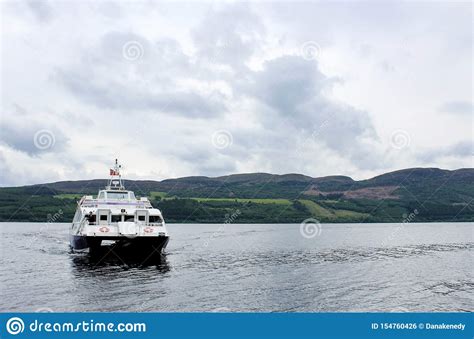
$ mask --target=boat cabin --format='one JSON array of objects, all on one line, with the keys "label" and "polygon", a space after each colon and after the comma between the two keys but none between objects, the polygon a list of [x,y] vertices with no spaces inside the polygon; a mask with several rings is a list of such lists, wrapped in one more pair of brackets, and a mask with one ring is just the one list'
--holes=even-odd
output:
[{"label": "boat cabin", "polygon": [[131,201],[135,201],[137,200],[133,191],[119,190],[100,190],[97,197],[97,200],[120,200]]}]

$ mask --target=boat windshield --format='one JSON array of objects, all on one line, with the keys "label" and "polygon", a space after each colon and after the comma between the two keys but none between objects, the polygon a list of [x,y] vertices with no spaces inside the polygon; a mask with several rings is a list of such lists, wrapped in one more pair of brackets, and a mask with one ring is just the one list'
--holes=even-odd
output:
[{"label": "boat windshield", "polygon": [[[107,192],[107,199],[122,200],[127,200],[129,199],[129,195],[128,192]],[[133,195],[132,198],[134,197]]]},{"label": "boat windshield", "polygon": [[160,216],[156,216],[150,215],[149,218],[149,222],[152,223],[160,223],[162,222],[162,218]]}]

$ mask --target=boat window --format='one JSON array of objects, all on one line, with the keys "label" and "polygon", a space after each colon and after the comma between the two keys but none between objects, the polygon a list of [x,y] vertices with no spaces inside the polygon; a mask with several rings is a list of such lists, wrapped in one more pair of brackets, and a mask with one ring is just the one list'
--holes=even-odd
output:
[{"label": "boat window", "polygon": [[128,200],[128,192],[107,192],[107,198],[110,199],[124,200]]},{"label": "boat window", "polygon": [[111,218],[111,222],[116,223],[116,222],[120,222],[121,220],[121,215],[112,215]]},{"label": "boat window", "polygon": [[152,223],[161,223],[162,221],[161,217],[159,216],[149,216],[149,222]]},{"label": "boat window", "polygon": [[91,223],[95,223],[96,221],[96,215],[94,214],[89,214],[84,217]]},{"label": "boat window", "polygon": [[108,220],[108,216],[106,215],[100,215],[100,220],[103,221],[107,221]]},{"label": "boat window", "polygon": [[136,198],[134,192],[129,192],[130,196],[130,200],[136,200]]},{"label": "boat window", "polygon": [[104,199],[105,197],[105,196],[104,192],[100,192],[98,198],[99,199]]},{"label": "boat window", "polygon": [[139,221],[145,221],[145,215],[139,215],[138,218]]},{"label": "boat window", "polygon": [[132,215],[125,215],[124,217],[124,221],[134,221],[134,216]]}]

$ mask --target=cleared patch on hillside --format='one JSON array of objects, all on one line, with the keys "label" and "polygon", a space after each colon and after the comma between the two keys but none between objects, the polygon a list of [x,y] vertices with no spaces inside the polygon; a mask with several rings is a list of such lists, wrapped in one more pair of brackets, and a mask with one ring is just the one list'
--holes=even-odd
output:
[{"label": "cleared patch on hillside", "polygon": [[322,196],[324,197],[334,195],[340,195],[347,199],[373,199],[377,200],[392,199],[399,199],[399,196],[394,193],[400,186],[388,186],[370,187],[344,191],[324,191],[319,190],[317,186],[313,185],[309,189],[303,192],[303,194],[315,196]]},{"label": "cleared patch on hillside", "polygon": [[380,187],[371,187],[348,191],[344,193],[344,197],[351,199],[377,199],[375,200],[384,199],[397,199],[400,197],[393,192],[399,188],[399,186],[382,186]]},{"label": "cleared patch on hillside", "polygon": [[330,218],[334,217],[334,214],[329,210],[319,205],[313,201],[309,200],[299,200],[308,210],[312,215],[313,217],[318,218]]},{"label": "cleared patch on hillside", "polygon": [[368,213],[363,213],[347,210],[334,210],[334,214],[335,218],[351,219],[358,220],[362,220],[369,217],[371,215]]},{"label": "cleared patch on hillside", "polygon": [[340,209],[331,209],[325,208],[321,206],[315,202],[310,200],[306,200],[302,199],[304,200],[299,200],[308,210],[312,215],[312,216],[316,218],[329,219],[335,220],[339,218],[345,219],[346,218],[351,218],[359,220],[371,216],[367,213],[362,213],[348,210]]},{"label": "cleared patch on hillside", "polygon": [[250,199],[242,198],[189,198],[195,200],[202,202],[211,201],[219,201],[234,202],[238,202],[243,203],[250,202],[260,204],[272,204],[289,205],[291,204],[290,200],[286,199],[254,199],[248,198]]}]

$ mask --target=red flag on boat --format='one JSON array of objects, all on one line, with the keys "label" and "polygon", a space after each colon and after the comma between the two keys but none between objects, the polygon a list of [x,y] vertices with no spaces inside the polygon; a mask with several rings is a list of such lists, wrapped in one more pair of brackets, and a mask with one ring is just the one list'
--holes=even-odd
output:
[{"label": "red flag on boat", "polygon": [[115,176],[119,175],[118,171],[116,171],[112,169],[110,169],[110,174],[111,176]]}]

